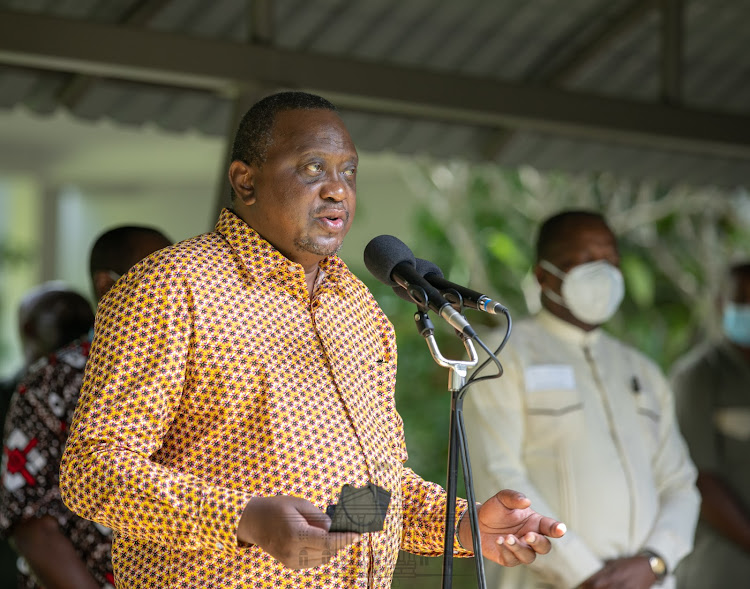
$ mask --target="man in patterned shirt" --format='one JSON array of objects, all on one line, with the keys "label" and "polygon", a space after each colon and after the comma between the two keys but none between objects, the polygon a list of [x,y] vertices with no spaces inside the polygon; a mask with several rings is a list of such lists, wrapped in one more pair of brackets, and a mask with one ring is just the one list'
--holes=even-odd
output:
[{"label": "man in patterned shirt", "polygon": [[[74,515],[61,501],[58,484],[59,462],[78,397],[91,340],[90,334],[41,359],[26,371],[12,400],[5,429],[0,491],[0,531],[7,535],[22,558],[19,562],[19,587],[73,588],[78,589],[113,587],[114,583],[110,557],[111,530]],[[155,229],[128,226],[109,230],[96,240],[91,252],[90,267],[95,296],[99,300],[113,284],[117,277],[142,258],[172,243]]]},{"label": "man in patterned shirt", "polygon": [[[63,499],[77,513],[114,529],[113,560],[118,587],[132,588],[389,587],[399,549],[428,556],[442,555],[446,492],[407,469],[403,427],[393,399],[397,355],[393,328],[369,292],[336,255],[355,215],[357,152],[334,106],[318,96],[288,91],[265,98],[248,111],[239,126],[229,168],[234,210],[223,210],[214,231],[169,247],[137,265],[102,301],[80,401],[60,469]],[[551,548],[548,536],[561,537],[565,526],[532,511],[524,495],[503,490],[479,508],[485,554],[506,566],[529,562]],[[392,494],[383,530],[375,534],[330,533],[326,506],[336,502],[343,483],[358,487],[372,481]],[[466,557],[472,540],[467,518],[460,519],[455,552]],[[456,509],[460,516],[467,504],[460,499]]]}]

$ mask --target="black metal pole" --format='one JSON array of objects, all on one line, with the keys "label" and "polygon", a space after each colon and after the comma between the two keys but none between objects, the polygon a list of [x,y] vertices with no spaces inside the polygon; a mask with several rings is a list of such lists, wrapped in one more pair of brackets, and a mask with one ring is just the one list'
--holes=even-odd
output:
[{"label": "black metal pole", "polygon": [[456,411],[456,404],[458,391],[452,390],[449,436],[449,445],[448,468],[446,490],[447,495],[446,504],[444,548],[442,589],[450,589],[452,585],[453,565],[453,550],[455,531],[455,507],[457,491],[458,459],[458,425]]},{"label": "black metal pole", "polygon": [[466,433],[463,418],[463,397],[459,396],[456,401],[455,413],[458,444],[463,470],[463,474],[466,490],[466,497],[468,504],[468,513],[471,527],[477,584],[478,589],[486,589],[486,580],[478,518],[469,453],[466,438]]}]

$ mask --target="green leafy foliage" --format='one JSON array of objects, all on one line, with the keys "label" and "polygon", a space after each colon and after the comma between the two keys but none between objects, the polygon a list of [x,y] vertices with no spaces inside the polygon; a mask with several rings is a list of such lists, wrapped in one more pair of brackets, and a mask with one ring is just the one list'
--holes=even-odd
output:
[{"label": "green leafy foliage", "polygon": [[648,308],[652,306],[654,301],[656,285],[654,272],[643,259],[635,255],[623,255],[621,259],[620,266],[626,286],[627,291],[635,304],[641,308]]}]

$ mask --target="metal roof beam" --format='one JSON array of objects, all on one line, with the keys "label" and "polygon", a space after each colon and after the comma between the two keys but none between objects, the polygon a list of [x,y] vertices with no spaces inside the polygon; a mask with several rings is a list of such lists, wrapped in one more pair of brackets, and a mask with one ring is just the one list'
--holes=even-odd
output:
[{"label": "metal roof beam", "polygon": [[379,113],[493,127],[511,127],[612,142],[750,159],[750,116],[671,107],[667,105],[629,101],[576,92],[508,83],[493,79],[378,64],[346,58],[288,51],[276,48],[191,37],[141,29],[0,11],[0,63],[118,78],[180,87],[208,89],[234,97],[246,87],[301,88],[326,95],[342,108]]},{"label": "metal roof beam", "polygon": [[684,21],[684,5],[683,0],[661,0],[661,98],[666,104],[679,105],[682,101],[682,72]]},{"label": "metal roof beam", "polygon": [[130,7],[128,11],[123,16],[120,22],[132,25],[145,25],[149,23],[151,19],[163,10],[173,0],[140,0]]},{"label": "metal roof beam", "polygon": [[657,6],[658,0],[635,0],[617,15],[605,21],[600,29],[593,32],[582,46],[572,53],[566,56],[550,70],[545,70],[543,66],[555,56],[547,55],[529,76],[526,81],[552,85],[564,85],[568,82],[583,68],[609,49],[615,42],[641,24]]},{"label": "metal roof beam", "polygon": [[250,33],[249,38],[250,42],[260,45],[272,45],[274,40],[275,32],[274,27],[273,6],[270,0],[246,0],[246,13],[249,18],[249,29]]},{"label": "metal roof beam", "polygon": [[[58,100],[65,105],[68,109],[73,110],[85,95],[89,92],[93,85],[96,78],[91,76],[83,75],[73,75],[58,92]],[[120,21],[120,24],[134,25],[141,26],[145,25],[171,2],[171,0],[140,0],[125,13]]]},{"label": "metal roof beam", "polygon": [[[574,52],[564,55],[561,61],[554,62],[555,54],[548,54],[543,56],[525,79],[526,82],[553,86],[564,86],[569,82],[588,64],[610,48],[616,41],[642,23],[654,9],[659,0],[635,0],[616,16],[604,22],[602,26],[591,34],[581,47]],[[503,151],[515,135],[515,129],[500,129],[487,140],[482,151],[488,159],[495,160]],[[555,64],[551,69],[547,66],[551,61]],[[565,51],[555,47],[555,53]]]}]

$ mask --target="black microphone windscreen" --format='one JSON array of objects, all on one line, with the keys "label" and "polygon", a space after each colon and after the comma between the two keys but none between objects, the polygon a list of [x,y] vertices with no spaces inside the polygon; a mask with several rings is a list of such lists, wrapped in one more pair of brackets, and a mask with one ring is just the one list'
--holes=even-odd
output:
[{"label": "black microphone windscreen", "polygon": [[[418,274],[425,277],[427,274],[436,275],[443,278],[443,274],[439,267],[433,263],[427,260],[419,258],[416,258],[416,269]],[[393,286],[393,292],[401,298],[409,302],[413,302],[413,300],[405,289],[401,285]]]},{"label": "black microphone windscreen", "polygon": [[364,249],[364,261],[365,265],[375,278],[390,286],[398,286],[391,276],[395,267],[403,261],[415,267],[415,258],[410,248],[397,238],[389,235],[381,235],[372,239]]},{"label": "black microphone windscreen", "polygon": [[417,271],[421,276],[425,276],[428,274],[434,274],[442,278],[443,274],[440,268],[435,264],[427,260],[419,258],[416,258],[416,267]]}]

